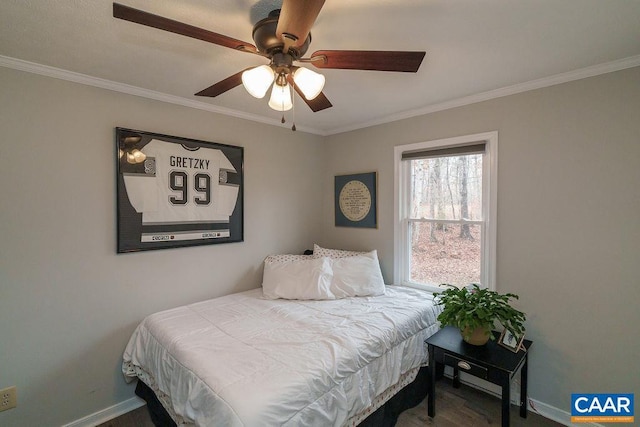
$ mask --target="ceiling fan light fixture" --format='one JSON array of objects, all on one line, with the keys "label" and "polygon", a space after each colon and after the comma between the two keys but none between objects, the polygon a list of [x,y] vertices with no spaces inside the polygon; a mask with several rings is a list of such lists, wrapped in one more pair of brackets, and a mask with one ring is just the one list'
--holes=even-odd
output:
[{"label": "ceiling fan light fixture", "polygon": [[300,66],[294,73],[293,76],[294,81],[307,100],[311,100],[317,97],[322,92],[325,82],[325,77],[321,74],[315,72],[309,69]]},{"label": "ceiling fan light fixture", "polygon": [[249,94],[257,98],[263,98],[274,80],[274,70],[268,65],[262,65],[243,72],[241,77],[243,85]]},{"label": "ceiling fan light fixture", "polygon": [[[422,51],[337,50],[318,50],[308,58],[303,58],[311,42],[310,31],[326,0],[282,0],[281,8],[271,12],[268,17],[259,21],[254,25],[252,34],[255,45],[221,34],[113,2],[113,17],[120,19],[214,44],[237,51],[257,55],[270,60],[270,64],[238,72],[195,94],[195,96],[216,97],[242,84],[251,95],[258,98],[263,98],[270,86],[274,86],[271,98],[281,98],[268,104],[278,111],[285,111],[293,107],[293,100],[290,86],[281,80],[287,80],[314,113],[333,106],[322,92],[324,76],[307,69],[293,65],[294,62],[312,63],[316,68],[417,73],[426,53]],[[124,144],[136,145],[142,137],[133,134],[123,140]]]},{"label": "ceiling fan light fixture", "polygon": [[273,109],[281,112],[290,110],[293,106],[290,87],[289,83],[282,85],[275,83],[273,87],[268,105]]}]

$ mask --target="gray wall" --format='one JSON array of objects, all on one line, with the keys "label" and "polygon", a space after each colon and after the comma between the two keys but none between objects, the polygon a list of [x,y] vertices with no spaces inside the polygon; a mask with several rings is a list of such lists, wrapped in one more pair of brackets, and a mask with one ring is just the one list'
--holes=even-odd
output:
[{"label": "gray wall", "polygon": [[[353,132],[323,138],[11,70],[0,68],[0,318],[0,387],[17,384],[19,407],[0,414],[2,426],[54,426],[75,420],[131,398],[133,391],[120,376],[121,353],[133,328],[148,312],[260,286],[262,258],[270,253],[299,252],[314,242],[347,249],[378,249],[387,283],[393,276],[393,149],[396,145],[495,130],[499,131],[498,236],[498,290],[519,293],[521,306],[528,314],[528,337],[536,341],[531,354],[530,397],[568,412],[571,392],[640,392],[640,381],[633,363],[640,358],[639,322],[640,277],[640,67]],[[245,243],[116,255],[114,129],[116,125],[245,147]],[[372,171],[379,172],[379,228],[375,231],[333,227],[333,176],[339,174]]]},{"label": "gray wall", "polygon": [[499,134],[498,157],[498,222],[497,289],[502,292],[513,292],[520,295],[519,305],[528,313],[527,336],[534,341],[530,362],[530,397],[564,411],[570,411],[571,392],[612,392],[640,394],[640,377],[636,362],[640,359],[640,278],[640,67],[334,136],[327,138],[328,169],[324,181],[325,199],[333,197],[333,175],[377,170],[379,174],[379,230],[367,230],[333,227],[333,206],[325,202],[323,244],[348,249],[378,249],[387,283],[393,279],[393,148],[397,145],[497,130]]},{"label": "gray wall", "polygon": [[[324,148],[320,137],[231,118],[100,89],[0,68],[0,388],[17,384],[18,408],[0,413],[0,426],[60,426],[131,398],[134,389],[124,383],[120,370],[122,350],[135,326],[147,313],[260,286],[263,258],[270,253],[298,253],[311,245],[321,229],[322,177],[325,171]],[[245,242],[116,255],[115,159],[115,126],[121,126],[245,147]]]}]

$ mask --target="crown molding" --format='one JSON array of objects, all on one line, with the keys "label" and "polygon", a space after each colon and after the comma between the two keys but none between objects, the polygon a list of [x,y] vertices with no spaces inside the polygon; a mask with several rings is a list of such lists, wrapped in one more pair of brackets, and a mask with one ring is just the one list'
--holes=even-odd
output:
[{"label": "crown molding", "polygon": [[[507,96],[622,70],[640,66],[640,55],[621,59],[510,86],[430,105],[416,109],[410,110],[376,119],[326,131],[303,126],[299,126],[297,130],[322,136],[328,136],[393,122]],[[282,127],[279,121],[264,117],[185,98],[74,72],[40,64],[10,57],[0,55],[0,66],[104,89],[206,111],[256,122],[278,127]]]},{"label": "crown molding", "polygon": [[[8,68],[81,84],[154,100],[215,113],[261,123],[278,127],[282,127],[281,122],[277,120],[222,107],[199,101],[142,88],[135,86],[83,74],[54,67],[0,55],[0,66]],[[321,131],[303,126],[297,126],[298,130],[312,134],[325,135]]]},{"label": "crown molding", "polygon": [[472,95],[426,106],[418,109],[410,110],[370,121],[335,129],[325,135],[332,135],[388,123],[455,108],[489,100],[547,87],[604,74],[640,66],[640,55],[596,65],[535,80]]}]

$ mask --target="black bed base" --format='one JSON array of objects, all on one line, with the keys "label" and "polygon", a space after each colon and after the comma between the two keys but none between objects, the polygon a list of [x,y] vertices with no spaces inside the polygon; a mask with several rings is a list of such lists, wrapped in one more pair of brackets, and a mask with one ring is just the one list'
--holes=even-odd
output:
[{"label": "black bed base", "polygon": [[[360,423],[359,427],[394,427],[399,416],[404,410],[417,406],[420,402],[426,398],[428,392],[429,378],[428,368],[424,367],[419,370],[415,380],[401,390],[382,406]],[[160,427],[176,427],[175,423],[161,404],[152,390],[139,379],[134,393],[147,402],[147,406],[151,419],[155,426]]]},{"label": "black bed base", "polygon": [[176,424],[162,405],[153,391],[142,380],[138,380],[135,390],[135,394],[146,401],[147,405],[146,405],[151,419],[154,425],[158,427],[177,427]]},{"label": "black bed base", "polygon": [[423,367],[419,371],[414,381],[403,388],[383,405],[359,424],[359,427],[394,427],[399,416],[403,411],[416,406],[427,397],[429,385],[429,373],[427,367]]}]

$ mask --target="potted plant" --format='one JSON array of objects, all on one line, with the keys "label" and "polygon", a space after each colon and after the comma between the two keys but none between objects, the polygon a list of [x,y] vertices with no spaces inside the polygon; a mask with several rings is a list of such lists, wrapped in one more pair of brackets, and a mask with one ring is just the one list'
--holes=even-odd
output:
[{"label": "potted plant", "polygon": [[513,308],[509,303],[511,298],[518,300],[519,296],[511,293],[503,294],[480,287],[476,284],[461,288],[450,285],[448,289],[434,294],[437,305],[443,305],[444,309],[437,318],[441,325],[451,325],[459,328],[465,342],[476,345],[483,345],[490,339],[494,338],[491,332],[496,321],[516,336],[522,336],[524,329],[525,313]]}]

